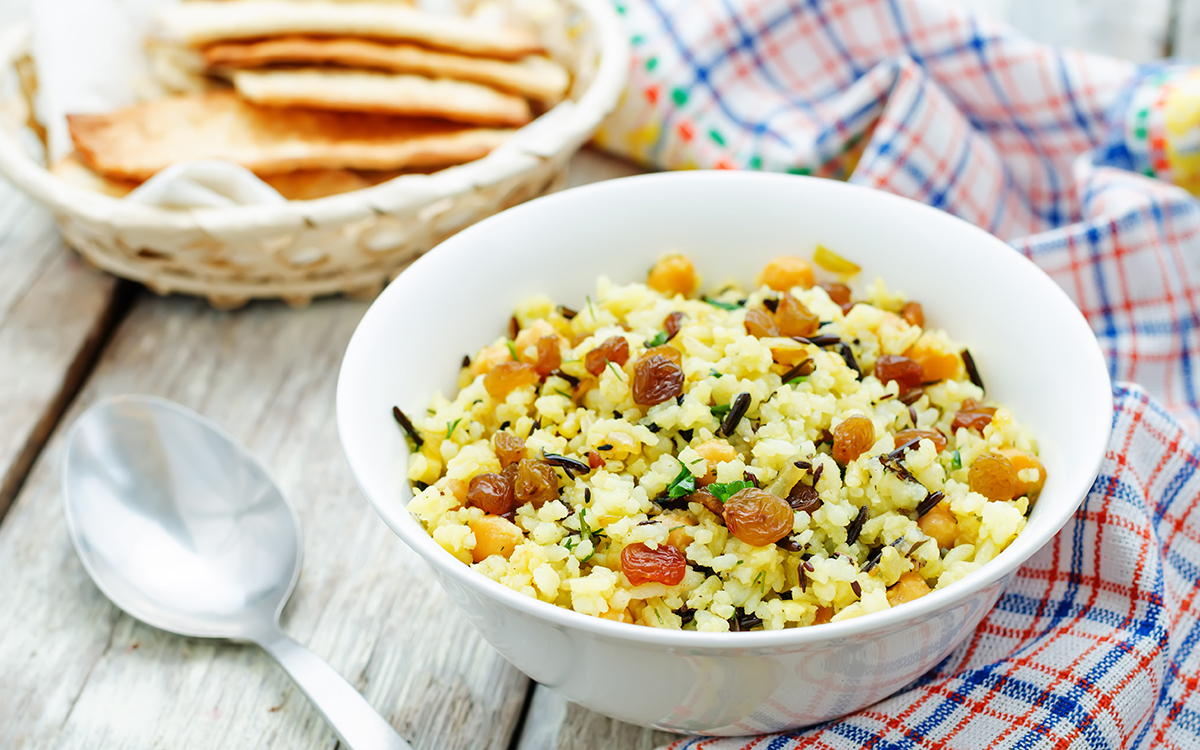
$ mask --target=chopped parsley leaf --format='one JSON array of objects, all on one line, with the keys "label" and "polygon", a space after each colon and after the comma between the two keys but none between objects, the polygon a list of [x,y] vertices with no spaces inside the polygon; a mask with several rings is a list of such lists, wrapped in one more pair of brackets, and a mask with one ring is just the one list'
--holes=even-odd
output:
[{"label": "chopped parsley leaf", "polygon": [[718,308],[729,311],[733,311],[741,309],[741,305],[733,303],[729,303],[705,297],[704,301]]},{"label": "chopped parsley leaf", "polygon": [[447,438],[448,440],[453,433],[457,426],[462,420],[461,416],[460,418],[448,423]]},{"label": "chopped parsley leaf", "polygon": [[962,464],[960,452],[959,450],[955,450],[951,463],[951,470],[958,470],[962,468]]},{"label": "chopped parsley leaf", "polygon": [[712,415],[719,418],[727,414],[731,408],[731,404],[725,404],[721,405],[715,405],[710,408]]},{"label": "chopped parsley leaf", "polygon": [[687,467],[683,466],[677,476],[672,480],[667,489],[670,497],[675,499],[689,495],[696,491],[695,477]]},{"label": "chopped parsley leaf", "polygon": [[514,341],[508,340],[510,341],[506,341],[506,345],[508,348],[513,361],[519,361]]},{"label": "chopped parsley leaf", "polygon": [[723,503],[728,501],[733,495],[742,490],[756,487],[752,482],[744,480],[738,480],[727,483],[714,483],[709,485],[707,489]]},{"label": "chopped parsley leaf", "polygon": [[646,343],[647,348],[653,348],[664,345],[669,339],[668,335],[666,331],[661,331]]}]

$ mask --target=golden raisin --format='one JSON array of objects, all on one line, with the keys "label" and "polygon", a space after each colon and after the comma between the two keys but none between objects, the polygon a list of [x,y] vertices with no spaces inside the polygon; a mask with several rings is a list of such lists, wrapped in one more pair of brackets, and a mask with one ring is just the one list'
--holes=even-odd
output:
[{"label": "golden raisin", "polygon": [[682,366],[682,355],[679,350],[669,345],[662,345],[646,350],[640,359],[644,359],[656,355],[669,359],[677,365]]},{"label": "golden raisin", "polygon": [[[936,452],[941,453],[946,447],[948,442],[946,437],[936,430],[907,429],[899,432],[894,436],[895,444],[897,448],[912,440],[918,440],[928,439],[933,442]],[[911,446],[915,449],[918,445]]]},{"label": "golden raisin", "polygon": [[957,412],[952,422],[951,429],[955,431],[964,427],[982,432],[985,427],[990,424],[997,409],[993,407],[984,406],[972,399],[966,399],[962,404],[962,408]]},{"label": "golden raisin", "polygon": [[649,273],[647,284],[651,288],[664,294],[688,296],[694,292],[698,285],[698,280],[692,263],[686,256],[676,254],[666,256],[657,262]]},{"label": "golden raisin", "polygon": [[1019,482],[1017,472],[1009,458],[995,453],[985,453],[976,458],[969,470],[968,481],[971,490],[980,494],[993,501],[1008,501],[1018,496]]},{"label": "golden raisin", "polygon": [[[1002,448],[995,452],[1009,459],[1018,475],[1016,497],[1027,496],[1031,499],[1035,499],[1042,489],[1046,479],[1046,468],[1036,456],[1014,448]],[[1032,481],[1027,481],[1020,478],[1020,473],[1031,469],[1036,471],[1037,477]]]},{"label": "golden raisin", "polygon": [[686,573],[686,561],[683,554],[673,546],[660,544],[653,549],[640,541],[623,548],[621,555],[621,563],[622,571],[634,586],[654,582],[670,586],[678,585],[683,579]]},{"label": "golden raisin", "polygon": [[553,467],[542,459],[522,459],[518,463],[516,476],[513,483],[514,501],[517,506],[530,503],[536,508],[540,508],[544,503],[558,498],[558,477]]},{"label": "golden raisin", "polygon": [[494,451],[502,466],[506,467],[511,464],[519,461],[524,457],[525,447],[525,441],[520,437],[508,431],[498,431],[493,437],[493,445]]},{"label": "golden raisin", "polygon": [[687,497],[688,502],[697,502],[719,518],[724,518],[724,504],[710,492],[706,488],[701,488]]},{"label": "golden raisin", "polygon": [[630,351],[628,342],[624,337],[614,336],[607,339],[586,354],[584,360],[585,367],[589,373],[598,377],[610,361],[622,368],[628,360]]},{"label": "golden raisin", "polygon": [[490,396],[497,400],[504,400],[513,389],[523,386],[537,384],[540,379],[533,366],[519,362],[507,361],[494,366],[484,377],[484,386]]},{"label": "golden raisin", "polygon": [[589,451],[588,456],[588,460],[589,468],[594,470],[595,469],[603,467],[605,465],[605,461],[599,453],[595,451]]},{"label": "golden raisin", "polygon": [[812,287],[815,280],[812,267],[808,262],[801,258],[793,256],[779,256],[771,261],[764,267],[761,277],[761,283],[776,291],[785,291],[797,286],[807,289]]},{"label": "golden raisin", "polygon": [[509,479],[503,475],[492,473],[483,473],[472,478],[468,486],[466,500],[469,505],[480,508],[486,513],[494,515],[502,515],[512,510],[514,495],[513,485]]},{"label": "golden raisin", "polygon": [[683,392],[684,374],[680,366],[671,360],[660,355],[652,355],[639,360],[635,369],[632,386],[633,401],[642,406],[653,406],[678,396]]},{"label": "golden raisin", "polygon": [[914,570],[901,575],[899,579],[887,592],[887,598],[890,606],[895,606],[918,599],[932,591],[924,579]]},{"label": "golden raisin", "polygon": [[669,340],[674,338],[678,333],[685,318],[685,314],[679,311],[670,313],[664,320],[663,325],[664,330],[667,334]]},{"label": "golden raisin", "polygon": [[941,548],[949,549],[953,546],[959,532],[957,521],[947,502],[943,501],[934,507],[919,519],[918,526],[922,532],[936,541]]},{"label": "golden raisin", "polygon": [[875,441],[875,429],[871,420],[863,416],[852,416],[843,421],[832,429],[833,445],[832,454],[835,460],[842,464],[847,464],[856,459],[872,447]]},{"label": "golden raisin", "polygon": [[813,623],[813,625],[825,624],[831,621],[833,615],[833,611],[831,607],[818,606]]},{"label": "golden raisin", "polygon": [[775,320],[780,335],[789,337],[794,336],[808,337],[815,333],[820,325],[819,317],[808,310],[805,305],[789,293],[784,293],[776,311]]},{"label": "golden raisin", "polygon": [[534,366],[537,373],[543,377],[548,376],[560,367],[562,358],[558,335],[550,335],[539,338],[537,345],[537,361]]},{"label": "golden raisin", "polygon": [[885,384],[894,381],[898,383],[899,389],[902,393],[913,388],[918,388],[922,384],[923,371],[920,365],[915,361],[907,357],[898,355],[884,354],[877,358],[874,369],[874,375]]},{"label": "golden raisin", "polygon": [[901,310],[901,317],[911,326],[924,327],[925,320],[922,307],[920,303],[913,301],[905,303]]},{"label": "golden raisin", "polygon": [[758,338],[779,336],[779,331],[774,318],[766,309],[752,308],[745,313],[744,326],[748,334]]},{"label": "golden raisin", "polygon": [[782,499],[761,489],[747,488],[735,493],[723,506],[725,525],[734,537],[752,546],[766,546],[775,543],[791,532],[794,524],[794,514],[790,506]]},{"label": "golden raisin", "polygon": [[845,284],[838,282],[823,282],[818,286],[825,290],[831,301],[843,307],[851,302],[851,288]]}]

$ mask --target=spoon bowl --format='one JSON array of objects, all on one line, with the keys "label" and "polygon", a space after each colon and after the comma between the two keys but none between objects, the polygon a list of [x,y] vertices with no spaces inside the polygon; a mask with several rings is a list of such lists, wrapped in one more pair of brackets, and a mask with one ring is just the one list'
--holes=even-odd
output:
[{"label": "spoon bowl", "polygon": [[65,455],[64,506],[68,529],[83,564],[100,589],[120,608],[150,625],[187,636],[250,640],[251,628],[278,615],[296,583],[301,568],[301,530],[298,515],[268,476],[265,469],[220,428],[171,402],[151,397],[118,397],[91,407],[76,423]]},{"label": "spoon bowl", "polygon": [[346,680],[320,658],[282,632],[278,618],[300,575],[302,540],[298,514],[270,478],[263,466],[227,433],[195,413],[164,399],[140,395],[112,397],[89,408],[77,421],[68,440],[63,467],[63,502],[67,529],[85,569],[103,593],[121,609],[151,626],[186,636],[222,638],[259,644],[290,674],[346,746],[354,750],[412,750],[395,731]]}]

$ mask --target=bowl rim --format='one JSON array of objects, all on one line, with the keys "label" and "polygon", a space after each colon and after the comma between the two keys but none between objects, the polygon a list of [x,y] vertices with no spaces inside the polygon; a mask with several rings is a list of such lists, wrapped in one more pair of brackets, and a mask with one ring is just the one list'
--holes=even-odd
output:
[{"label": "bowl rim", "polygon": [[[592,636],[633,645],[669,647],[683,651],[748,651],[783,647],[801,648],[887,631],[919,622],[971,600],[990,586],[1012,574],[1043,547],[1067,524],[1089,493],[1105,457],[1112,428],[1113,405],[1111,379],[1098,342],[1083,315],[1069,297],[1044,271],[1013,247],[971,223],[918,201],[864,186],[820,178],[778,173],[715,170],[653,173],[603,181],[544,196],[485,219],[435,247],[390,284],[365,313],[348,344],[337,384],[336,421],[344,455],[358,486],[374,510],[394,532],[436,570],[473,591],[543,623],[564,630],[580,630]],[[671,183],[697,180],[718,182],[803,180],[823,183],[821,188],[900,205],[923,221],[955,223],[978,238],[980,245],[1009,254],[1010,263],[1025,264],[1034,291],[1050,294],[1064,310],[1066,324],[1084,340],[1089,367],[1108,388],[1098,387],[1094,406],[1101,428],[1083,436],[1088,444],[1082,455],[1093,457],[1087,467],[1088,485],[1063,488],[1063,496],[1076,495],[1047,515],[1039,526],[1024,529],[1020,535],[1033,538],[1023,554],[1014,544],[959,581],[903,606],[840,621],[813,626],[736,634],[668,630],[606,620],[528,597],[471,569],[437,544],[397,497],[375,498],[366,490],[355,458],[347,448],[347,435],[354,417],[345,407],[356,362],[365,358],[368,332],[382,324],[389,301],[403,297],[406,287],[416,283],[433,254],[445,255],[476,244],[476,236],[485,236],[492,224],[529,213],[551,210],[561,201],[586,201],[603,192],[624,190],[624,185],[654,183],[668,191]]]}]

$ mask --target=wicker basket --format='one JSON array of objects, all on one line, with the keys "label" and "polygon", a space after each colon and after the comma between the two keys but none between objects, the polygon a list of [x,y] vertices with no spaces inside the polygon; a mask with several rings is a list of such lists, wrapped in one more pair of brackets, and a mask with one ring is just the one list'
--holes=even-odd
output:
[{"label": "wicker basket", "polygon": [[[629,47],[619,19],[607,0],[562,0],[571,38],[570,59],[560,59],[571,68],[574,82],[569,98],[517,132],[508,142],[485,158],[427,175],[408,175],[365,189],[315,200],[217,209],[171,210],[120,200],[76,186],[51,173],[21,145],[28,109],[24,102],[9,101],[9,115],[0,126],[0,173],[53,211],[67,242],[93,264],[115,275],[141,282],[159,294],[178,293],[205,296],[215,308],[235,308],[254,298],[279,298],[299,307],[318,296],[342,293],[356,297],[372,297],[414,259],[456,231],[502,210],[560,187],[568,161],[616,105],[627,78]],[[13,30],[0,40],[0,61],[8,70],[28,63],[30,30]]]}]

